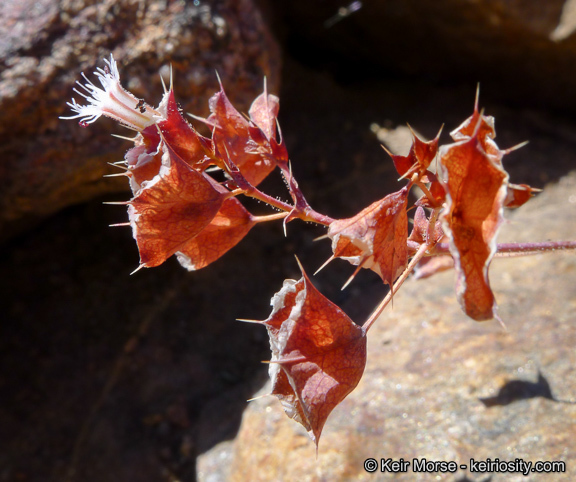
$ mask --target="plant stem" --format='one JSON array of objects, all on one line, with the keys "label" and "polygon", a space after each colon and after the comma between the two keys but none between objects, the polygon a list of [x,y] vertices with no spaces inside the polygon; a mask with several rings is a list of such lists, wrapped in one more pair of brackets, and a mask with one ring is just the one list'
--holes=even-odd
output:
[{"label": "plant stem", "polygon": [[289,191],[294,202],[294,209],[287,221],[294,217],[297,217],[305,221],[310,221],[328,226],[335,220],[328,216],[322,214],[312,209],[305,197],[292,173],[291,168],[289,163],[278,163],[279,167],[286,183]]},{"label": "plant stem", "polygon": [[362,328],[365,334],[367,333],[370,328],[386,307],[393,297],[393,296],[398,290],[410,274],[418,263],[424,256],[429,246],[425,244],[422,244],[404,271],[400,277],[396,281],[387,295],[373,312],[365,323]]},{"label": "plant stem", "polygon": [[[571,250],[576,249],[576,241],[550,241],[548,242],[522,243],[502,243],[497,245],[497,249],[496,256],[500,255],[499,257],[508,255],[515,256],[524,256],[538,254],[546,252],[562,250]],[[448,243],[437,243],[430,255],[449,255],[450,253]]]},{"label": "plant stem", "polygon": [[252,187],[251,189],[243,191],[243,194],[247,196],[261,201],[286,213],[283,217],[288,215],[292,218],[298,218],[305,221],[308,221],[327,226],[331,224],[335,219],[317,212],[309,206],[303,209],[299,209],[296,207],[268,195],[260,191],[256,188]]},{"label": "plant stem", "polygon": [[289,187],[290,193],[294,201],[294,205],[289,204],[264,193],[251,184],[243,175],[229,157],[226,162],[226,170],[238,188],[231,191],[231,195],[236,195],[241,193],[248,197],[251,197],[287,213],[284,217],[286,222],[296,218],[327,226],[335,220],[330,217],[317,212],[310,207],[299,189],[296,181],[291,175],[290,171],[285,167],[281,166],[281,171]]},{"label": "plant stem", "polygon": [[537,254],[543,252],[561,250],[567,250],[576,249],[576,241],[549,241],[547,242],[525,243],[506,243],[498,244],[498,253],[508,253],[531,254]]},{"label": "plant stem", "polygon": [[414,185],[418,186],[422,191],[427,198],[430,203],[432,207],[436,208],[438,207],[438,203],[431,193],[429,189],[419,180],[415,180],[417,181],[414,181]]},{"label": "plant stem", "polygon": [[268,195],[260,191],[256,188],[251,186],[249,189],[242,189],[242,194],[248,197],[251,197],[258,200],[263,202],[271,206],[287,213],[291,212],[293,210],[293,206],[285,202]]}]

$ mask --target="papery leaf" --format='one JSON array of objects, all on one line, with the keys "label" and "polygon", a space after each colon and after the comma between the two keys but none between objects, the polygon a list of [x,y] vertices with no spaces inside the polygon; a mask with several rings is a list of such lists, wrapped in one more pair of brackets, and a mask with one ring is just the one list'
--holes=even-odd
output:
[{"label": "papery leaf", "polygon": [[[503,220],[502,209],[506,194],[508,175],[502,167],[501,159],[503,154],[492,139],[494,137],[493,120],[477,113],[476,108],[473,116],[460,126],[452,135],[458,142],[440,148],[440,168],[444,179],[446,194],[446,209],[442,215],[443,227],[450,240],[450,251],[454,259],[457,273],[457,284],[456,289],[459,301],[463,309],[471,318],[480,321],[494,318],[496,305],[494,296],[489,285],[488,270],[491,260],[496,251],[496,235]],[[472,122],[476,122],[475,130],[471,132],[473,127]]]},{"label": "papery leaf", "polygon": [[272,394],[279,398],[287,415],[303,425],[317,446],[325,423],[330,413],[357,385],[364,371],[366,360],[366,337],[362,328],[353,323],[342,310],[319,293],[302,270],[303,277],[299,281],[286,280],[281,290],[272,299],[273,312],[265,322],[269,334],[272,356],[269,372],[272,382]]},{"label": "papery leaf", "polygon": [[419,206],[416,210],[414,217],[413,228],[408,238],[408,240],[416,242],[419,244],[423,244],[426,240],[429,223],[424,209]]},{"label": "papery leaf", "polygon": [[430,141],[423,141],[413,132],[414,138],[412,149],[418,165],[420,172],[425,172],[428,168],[436,156],[438,149],[439,138],[442,131],[442,127],[436,137]]},{"label": "papery leaf", "polygon": [[[250,118],[255,125],[259,127],[269,143],[272,155],[276,162],[288,162],[288,155],[286,147],[281,136],[280,128],[277,121],[279,109],[279,97],[267,93],[266,86],[264,92],[257,97],[252,104],[249,111]],[[276,137],[276,130],[278,128],[279,140]]]},{"label": "papery leaf", "polygon": [[[408,241],[422,245],[426,243],[435,244],[441,241],[445,236],[440,221],[437,220],[433,231],[430,226],[430,221],[426,216],[425,210],[420,206],[418,206],[414,216],[412,230],[408,238]],[[416,253],[417,249],[409,243],[408,250],[410,256]],[[421,265],[429,258],[424,258],[418,263]],[[429,237],[433,237],[433,239],[429,239]]]},{"label": "papery leaf", "polygon": [[459,126],[451,132],[450,135],[455,141],[466,140],[475,137],[479,139],[485,151],[492,154],[485,144],[486,139],[494,139],[496,135],[495,130],[495,121],[493,116],[486,116],[481,113],[478,108],[478,97],[479,93],[477,92],[473,114]]},{"label": "papery leaf", "polygon": [[435,157],[438,149],[438,144],[441,131],[439,132],[436,138],[430,141],[424,141],[417,136],[413,131],[413,143],[407,156],[395,155],[387,151],[391,157],[398,172],[401,177],[407,176],[412,172],[419,172],[424,173],[428,168]]},{"label": "papery leaf", "polygon": [[531,187],[525,184],[516,185],[516,184],[509,183],[507,186],[507,192],[506,197],[504,202],[504,206],[508,208],[518,208],[524,204],[533,197],[533,193],[540,191]]},{"label": "papery leaf", "polygon": [[423,279],[428,278],[438,273],[454,268],[454,259],[450,256],[436,256],[432,257],[428,257],[424,258],[419,262],[414,270],[414,279]]},{"label": "papery leaf", "polygon": [[249,115],[254,124],[260,128],[265,135],[267,139],[275,138],[277,118],[279,110],[279,97],[267,93],[266,87],[264,92],[257,97],[253,102],[249,110]]},{"label": "papery leaf", "polygon": [[206,121],[214,126],[213,139],[215,156],[226,159],[230,157],[247,181],[255,187],[275,169],[276,163],[272,154],[272,148],[264,132],[257,126],[252,124],[233,107],[222,88],[208,101],[212,113]]},{"label": "papery leaf", "polygon": [[202,163],[207,164],[212,148],[210,140],[200,135],[184,118],[181,113],[176,102],[173,90],[170,90],[165,96],[161,105],[166,111],[165,119],[157,123],[165,143],[169,145],[178,156],[191,167],[196,168]]},{"label": "papery leaf", "polygon": [[214,218],[200,233],[185,244],[176,254],[180,264],[189,270],[198,270],[214,262],[242,240],[256,223],[253,217],[236,198],[227,198]]},{"label": "papery leaf", "polygon": [[416,160],[413,154],[412,146],[407,156],[397,155],[393,154],[386,150],[386,151],[392,159],[395,167],[398,173],[402,177],[404,176],[415,166]]},{"label": "papery leaf", "polygon": [[125,156],[125,160],[128,168],[128,175],[130,179],[130,186],[134,195],[139,191],[143,182],[152,180],[160,171],[162,155],[160,145],[160,136],[155,125],[151,125],[142,131],[136,141],[136,146],[128,150]]},{"label": "papery leaf", "polygon": [[130,201],[128,211],[134,237],[137,242],[140,254],[140,266],[151,267],[160,265],[169,257],[184,247],[190,240],[196,236],[214,219],[224,200],[227,191],[220,187],[202,173],[193,169],[181,160],[174,152],[168,148],[163,156],[163,164],[158,175],[150,181],[145,181],[137,195]]},{"label": "papery leaf", "polygon": [[385,283],[392,284],[405,268],[407,263],[407,254],[408,222],[406,209],[407,203],[408,189],[404,188],[399,191],[391,194],[369,206],[354,216],[350,218],[335,221],[330,224],[327,235],[332,239],[332,249],[335,257],[339,257],[347,260],[354,265],[370,269],[378,273]]}]

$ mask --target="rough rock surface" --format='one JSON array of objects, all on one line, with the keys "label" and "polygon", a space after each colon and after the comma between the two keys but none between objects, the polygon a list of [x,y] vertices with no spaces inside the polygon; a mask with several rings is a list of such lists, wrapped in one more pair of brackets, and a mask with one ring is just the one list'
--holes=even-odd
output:
[{"label": "rough rock surface", "polygon": [[[430,280],[408,282],[395,297],[393,310],[386,311],[369,333],[367,369],[359,386],[331,415],[324,430],[317,460],[314,445],[300,426],[287,418],[274,397],[263,397],[249,404],[236,440],[219,445],[198,459],[199,481],[250,480],[379,480],[395,478],[394,474],[367,474],[362,466],[366,458],[376,458],[444,460],[468,464],[470,460],[493,460],[562,461],[566,462],[566,473],[546,473],[546,480],[567,480],[576,477],[576,379],[573,372],[576,359],[576,257],[573,252],[558,252],[538,256],[495,260],[491,268],[491,281],[507,331],[496,322],[477,323],[465,317],[455,300],[452,272],[441,273]],[[508,216],[511,222],[504,227],[499,241],[530,241],[554,239],[574,239],[576,222],[576,173],[545,189],[539,197]],[[415,474],[410,470],[398,480],[466,480],[477,481],[540,480],[538,474],[474,473],[461,469],[455,473]]]},{"label": "rough rock surface", "polygon": [[96,66],[102,66],[102,58],[114,53],[124,85],[136,95],[156,104],[161,99],[162,90],[159,73],[168,81],[172,65],[175,90],[183,108],[198,115],[207,115],[207,99],[218,89],[217,70],[231,98],[244,110],[262,89],[263,76],[267,76],[271,91],[276,91],[279,79],[279,55],[277,46],[252,0],[200,2],[113,0],[100,1],[80,0],[24,0],[0,2],[0,181],[3,187],[0,196],[0,235],[3,239],[64,206],[90,199],[99,194],[125,188],[124,180],[102,179],[102,175],[114,171],[105,163],[121,160],[127,143],[110,137],[111,131],[130,136],[130,132],[114,127],[112,122],[101,121],[87,129],[79,129],[76,121],[59,121],[58,116],[70,114],[65,102],[71,98],[73,85],[83,71],[90,77]]}]

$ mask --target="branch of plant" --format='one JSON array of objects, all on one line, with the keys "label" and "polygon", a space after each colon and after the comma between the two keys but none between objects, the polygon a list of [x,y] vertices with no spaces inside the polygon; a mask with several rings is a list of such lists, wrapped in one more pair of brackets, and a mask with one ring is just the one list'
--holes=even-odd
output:
[{"label": "branch of plant", "polygon": [[290,219],[295,218],[316,223],[321,225],[328,226],[335,220],[327,215],[319,213],[310,207],[299,188],[297,182],[291,174],[286,179],[285,168],[280,169],[288,184],[289,189],[295,204],[291,205],[285,202],[275,198],[261,191],[249,182],[229,157],[225,168],[238,188],[233,193],[243,194],[263,202],[281,211],[286,212],[280,217]]},{"label": "branch of plant", "polygon": [[433,208],[437,208],[438,207],[438,203],[429,190],[425,185],[425,184],[418,179],[414,181],[414,185],[418,186],[422,191],[425,196],[426,196],[430,204]]},{"label": "branch of plant", "polygon": [[[572,250],[576,249],[576,241],[549,241],[547,242],[521,243],[503,243],[497,244],[497,251],[494,257],[502,257],[525,256],[554,251],[567,250]],[[450,255],[449,243],[437,243],[427,256],[433,256]]]},{"label": "branch of plant", "polygon": [[373,312],[365,323],[362,328],[365,334],[367,333],[370,328],[381,314],[392,299],[394,295],[399,289],[414,269],[421,259],[425,256],[426,252],[430,247],[426,244],[422,244],[400,277],[396,281],[389,292],[386,296]]}]

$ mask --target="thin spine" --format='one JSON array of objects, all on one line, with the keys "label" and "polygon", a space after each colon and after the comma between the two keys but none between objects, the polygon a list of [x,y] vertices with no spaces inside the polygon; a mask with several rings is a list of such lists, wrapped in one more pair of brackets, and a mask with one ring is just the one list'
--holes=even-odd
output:
[{"label": "thin spine", "polygon": [[399,289],[418,263],[424,256],[429,246],[423,243],[402,274],[394,284],[390,291],[378,306],[373,312],[365,323],[362,328],[365,334],[367,333],[370,328],[378,318],[389,303],[394,295]]}]

